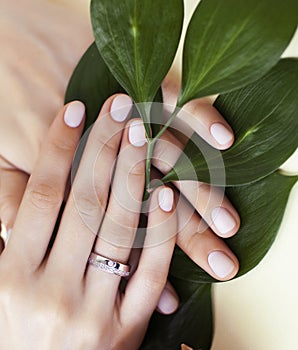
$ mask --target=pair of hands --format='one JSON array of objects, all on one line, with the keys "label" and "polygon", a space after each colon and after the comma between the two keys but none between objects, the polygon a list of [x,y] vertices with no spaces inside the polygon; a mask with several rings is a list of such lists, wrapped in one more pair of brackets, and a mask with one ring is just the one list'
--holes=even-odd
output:
[{"label": "pair of hands", "polygon": [[[60,105],[65,85],[77,61],[92,39],[88,18],[88,7],[85,2],[66,1],[68,6],[55,2],[29,0],[21,4],[2,2],[6,15],[2,27],[2,41],[6,49],[0,60],[3,75],[1,132],[0,143],[0,218],[8,229],[13,229],[10,241],[0,258],[0,296],[1,312],[0,327],[5,337],[0,338],[0,348],[10,349],[35,348],[47,349],[58,348],[136,348],[141,340],[152,312],[157,305],[160,312],[172,313],[178,305],[178,298],[166,279],[174,241],[199,265],[216,278],[224,280],[234,277],[238,268],[237,259],[220,238],[232,236],[239,227],[239,218],[236,211],[219,190],[193,182],[175,183],[193,206],[180,199],[176,190],[166,189],[165,195],[160,195],[161,187],[151,197],[147,241],[138,266],[127,286],[125,297],[118,292],[119,277],[85,266],[96,237],[95,228],[102,224],[94,250],[107,256],[125,262],[129,254],[139,215],[144,176],[143,160],[146,144],[139,147],[134,146],[129,138],[129,128],[123,131],[125,121],[120,123],[111,118],[109,112],[115,96],[107,101],[95,126],[89,140],[89,147],[83,158],[68,200],[54,245],[50,241],[64,193],[73,154],[83,128],[82,124],[74,128],[64,124],[64,108],[55,120],[47,136],[48,129],[53,120],[53,111]],[[182,119],[212,145],[221,149],[229,148],[233,141],[233,132],[214,107],[194,101],[184,108],[192,115],[183,115]],[[156,146],[154,166],[162,172],[167,172],[179,156],[183,144],[167,132]],[[176,79],[169,76],[163,86],[165,103],[174,105],[177,94]],[[128,150],[119,156],[107,212],[103,210],[107,200],[112,168],[120,144]],[[165,212],[159,204],[158,199],[170,209],[171,193],[175,193],[172,210]],[[94,187],[90,181],[90,162],[98,167],[94,174]],[[110,127],[105,131],[99,127],[100,120]],[[125,238],[120,249],[118,240],[120,232]],[[212,229],[203,225],[199,213],[203,216]],[[159,245],[155,245],[148,239],[157,237]],[[80,28],[73,41],[73,28]],[[127,196],[120,196],[126,183]],[[112,130],[117,131],[111,141]],[[114,206],[120,208],[118,216]],[[46,138],[40,154],[41,143]],[[120,119],[126,116],[121,112]],[[135,265],[131,255],[130,262]]]},{"label": "pair of hands", "polygon": [[[178,306],[178,298],[166,279],[175,242],[198,264],[214,277],[225,281],[237,273],[238,263],[236,258],[218,236],[228,237],[236,233],[239,226],[239,218],[227,198],[222,199],[222,193],[209,186],[190,182],[176,185],[188,199],[193,207],[182,198],[175,189],[163,186],[154,191],[150,200],[147,233],[138,265],[133,261],[131,253],[139,220],[145,177],[146,138],[141,120],[132,120],[125,124],[132,106],[130,98],[125,95],[116,95],[107,100],[92,130],[63,213],[62,219],[53,246],[51,239],[65,193],[73,157],[83,129],[84,107],[80,102],[74,102],[65,107],[54,120],[28,183],[27,175],[11,166],[2,170],[2,203],[6,203],[6,212],[13,225],[13,232],[6,248],[0,258],[0,277],[3,282],[0,291],[2,314],[0,325],[7,336],[0,340],[2,348],[70,348],[134,349],[140,345],[152,313],[156,307],[162,312],[167,314],[175,311]],[[119,292],[120,277],[86,266],[91,249],[99,254],[123,263],[129,262],[135,266],[135,272],[129,280],[124,295]],[[179,155],[183,145],[167,131],[157,145],[154,156],[154,165],[161,171],[166,171]],[[213,230],[202,225],[199,213],[203,213]],[[20,208],[21,193],[14,190],[23,188],[27,185]],[[22,337],[16,338],[14,334],[23,334],[28,341],[24,346]],[[231,217],[222,219],[225,214]]]}]

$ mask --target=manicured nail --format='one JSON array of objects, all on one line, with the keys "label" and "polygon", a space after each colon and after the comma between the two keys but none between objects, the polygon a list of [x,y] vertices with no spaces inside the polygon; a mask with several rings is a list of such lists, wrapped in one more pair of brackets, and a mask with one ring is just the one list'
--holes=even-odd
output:
[{"label": "manicured nail", "polygon": [[166,212],[170,212],[172,210],[174,197],[172,189],[168,188],[164,188],[160,190],[158,194],[158,199],[159,205],[162,210]]},{"label": "manicured nail", "polygon": [[144,146],[147,141],[146,139],[144,126],[142,121],[135,120],[130,124],[129,133],[129,140],[132,145],[136,147],[140,147]]},{"label": "manicured nail", "polygon": [[226,128],[223,124],[219,123],[213,123],[210,129],[211,134],[214,138],[218,144],[223,145],[227,144],[231,142],[233,138],[233,135],[230,130]]},{"label": "manicured nail", "polygon": [[81,123],[84,117],[85,113],[85,107],[83,103],[79,101],[72,101],[68,106],[64,114],[64,120],[66,124],[67,125],[72,128],[74,128],[78,127]]},{"label": "manicured nail", "polygon": [[214,251],[209,254],[208,258],[208,262],[210,267],[216,275],[220,278],[225,278],[229,276],[231,274],[235,267],[234,263],[226,254],[221,251]]},{"label": "manicured nail", "polygon": [[235,228],[236,224],[236,222],[234,218],[230,213],[229,211],[224,208],[220,207],[219,207],[212,209],[211,217],[214,224],[219,231],[220,232],[224,235],[228,233],[233,229]]},{"label": "manicured nail", "polygon": [[121,122],[125,121],[129,114],[131,110],[133,102],[131,98],[128,96],[123,94],[121,95],[117,95],[113,100],[110,109],[110,114],[113,120],[117,122]]},{"label": "manicured nail", "polygon": [[171,314],[176,311],[179,305],[179,302],[177,298],[169,289],[165,288],[162,293],[159,301],[157,306],[160,311],[164,314]]}]

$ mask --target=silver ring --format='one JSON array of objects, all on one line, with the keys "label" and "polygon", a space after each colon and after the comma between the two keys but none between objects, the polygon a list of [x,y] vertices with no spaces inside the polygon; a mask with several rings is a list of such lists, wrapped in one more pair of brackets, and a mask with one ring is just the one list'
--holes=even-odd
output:
[{"label": "silver ring", "polygon": [[102,256],[98,254],[92,252],[89,257],[88,259],[88,263],[93,266],[102,270],[109,273],[115,274],[122,277],[128,277],[130,273],[130,266],[118,262]]}]

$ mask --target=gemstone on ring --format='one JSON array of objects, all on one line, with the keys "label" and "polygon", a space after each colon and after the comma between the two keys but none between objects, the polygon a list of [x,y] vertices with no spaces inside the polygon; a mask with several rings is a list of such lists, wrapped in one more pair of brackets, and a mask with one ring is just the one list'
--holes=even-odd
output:
[{"label": "gemstone on ring", "polygon": [[114,262],[110,260],[108,260],[107,265],[110,267],[115,267],[116,266],[116,262]]}]

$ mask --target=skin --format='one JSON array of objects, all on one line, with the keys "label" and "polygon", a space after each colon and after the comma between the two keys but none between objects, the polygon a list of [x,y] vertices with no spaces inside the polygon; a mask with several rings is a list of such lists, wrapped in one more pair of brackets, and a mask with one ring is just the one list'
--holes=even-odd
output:
[{"label": "skin", "polygon": [[[238,265],[237,259],[234,255],[219,237],[227,238],[233,236],[238,231],[240,224],[240,219],[237,212],[227,198],[219,190],[205,184],[201,184],[197,182],[176,182],[176,187],[185,195],[196,210],[192,218],[187,223],[183,219],[184,211],[179,215],[180,207],[177,214],[180,216],[180,233],[178,236],[178,245],[200,266],[204,269],[216,279],[225,280],[232,278],[237,273]],[[30,175],[20,169],[23,159],[20,160],[18,165],[9,162],[3,155],[0,159],[0,211],[1,221],[5,224],[8,229],[13,228],[15,220],[23,193]],[[154,154],[154,165],[161,173],[167,173],[178,158],[183,148],[183,143],[167,131],[157,144]],[[235,269],[229,275],[224,278],[219,278],[211,269],[208,263],[207,259],[210,252],[217,250],[222,251],[234,261],[235,265]],[[223,235],[214,224],[211,217],[212,210],[218,207],[225,208],[234,217],[235,225],[233,229]],[[201,101],[192,101],[190,107],[199,111],[198,115],[193,115],[194,123],[199,124],[201,105]],[[209,113],[214,113],[209,122],[224,122],[222,116],[211,106],[209,106]],[[22,140],[20,137],[19,143],[14,145],[15,149],[25,148],[27,140]],[[211,227],[209,228],[204,228],[201,223],[201,215]],[[209,120],[207,117],[204,123],[206,124]],[[203,234],[196,234],[203,230]],[[30,137],[35,138],[34,133]],[[175,87],[172,84],[174,92]],[[197,104],[196,108],[193,104]]]},{"label": "skin", "polygon": [[[120,123],[112,120],[110,109],[116,95],[106,101],[88,139],[87,145],[67,201],[57,235],[53,245],[49,245],[60,208],[64,198],[74,154],[83,129],[83,122],[76,128],[71,128],[65,124],[63,116],[68,105],[56,117],[42,146],[40,154],[26,187],[14,224],[13,232],[0,258],[0,277],[2,282],[0,289],[0,327],[6,336],[0,339],[0,348],[21,349],[39,348],[44,349],[63,348],[82,349],[138,349],[155,307],[161,308],[161,300],[168,305],[168,314],[177,308],[171,287],[167,283],[167,275],[175,243],[181,246],[192,258],[209,272],[206,254],[213,250],[224,250],[235,261],[235,268],[231,275],[235,274],[238,268],[237,261],[232,252],[228,251],[223,241],[208,228],[196,235],[201,218],[185,200],[181,199],[177,190],[169,190],[175,192],[175,201],[169,211],[163,211],[158,199],[159,193],[165,186],[160,187],[153,192],[149,203],[147,235],[141,255],[137,262],[130,259],[131,249],[138,224],[145,178],[145,167],[146,143],[137,147],[130,142],[129,131],[135,120]],[[85,267],[91,250],[125,264],[129,261],[133,264],[134,272],[128,283],[124,295],[119,290],[120,277],[97,269],[91,266]],[[93,181],[89,182],[90,163],[93,167]],[[101,226],[97,236],[92,229],[92,225]],[[26,342],[20,337],[15,337],[16,333],[26,336]],[[187,215],[191,219],[184,226],[183,221]],[[117,165],[113,178],[111,175],[117,158]],[[92,201],[95,192],[99,205]],[[90,204],[97,209],[90,211]],[[110,184],[113,188],[109,197]]]},{"label": "skin", "polygon": [[[129,279],[124,295],[119,290],[120,277],[86,265],[91,250],[125,264],[128,260],[139,219],[145,175],[144,166],[144,157],[146,153],[146,144],[139,147],[134,146],[129,136],[131,121],[127,124],[115,122],[106,111],[111,101],[107,101],[90,135],[86,149],[63,213],[63,217],[53,247],[49,245],[55,223],[63,200],[72,160],[83,128],[83,122],[74,129],[65,124],[63,116],[65,108],[56,117],[46,138],[24,194],[14,227],[14,232],[0,259],[0,277],[2,282],[0,288],[0,327],[5,337],[0,338],[0,347],[4,349],[125,349],[137,349],[145,333],[150,317],[156,306],[166,283],[167,275],[176,239],[177,219],[174,201],[168,211],[163,210],[158,199],[162,186],[152,194],[149,207],[146,243],[133,276]],[[107,206],[107,210],[89,212],[92,219],[102,225],[97,236],[84,223],[83,216],[90,205],[84,184],[86,173],[85,164],[92,155],[99,155],[91,160],[96,168],[105,159],[106,165],[102,173],[94,172],[94,183],[111,183],[110,173],[117,159],[110,197],[109,186],[95,187],[98,202]],[[113,232],[116,236],[120,228],[126,244],[117,246],[102,237]],[[122,189],[124,182],[131,194],[123,215],[123,207],[119,204],[122,199]],[[107,125],[114,135],[109,145],[103,144],[101,140],[110,136],[105,130]],[[162,230],[165,239],[154,247],[152,240]],[[76,197],[77,192],[85,191],[86,196]],[[118,146],[121,151],[117,157]]]},{"label": "skin", "polygon": [[[219,190],[205,184],[201,184],[196,182],[176,182],[175,185],[185,196],[193,206],[193,209],[183,199],[177,211],[179,228],[179,233],[177,237],[177,243],[185,253],[207,272],[215,278],[221,280],[227,280],[233,277],[237,273],[238,267],[238,263],[237,259],[220,237],[230,237],[236,233],[240,225],[240,220],[237,212],[227,198]],[[2,159],[0,175],[1,182],[0,201],[0,213],[2,222],[9,228],[14,228],[14,224],[23,193],[26,187],[28,179],[28,174],[16,168],[16,166]],[[167,131],[162,138],[157,144],[154,155],[154,165],[159,171],[164,173],[168,172],[179,156],[183,147],[183,143]],[[223,278],[216,275],[209,265],[208,261],[208,257],[211,251],[223,251],[234,263],[235,267],[231,273]],[[234,228],[223,235],[214,224],[211,217],[212,208],[221,207],[226,209],[232,214],[235,219],[236,224]],[[112,96],[102,110],[108,111],[115,96]],[[210,226],[206,228],[201,219],[201,215]]]}]

